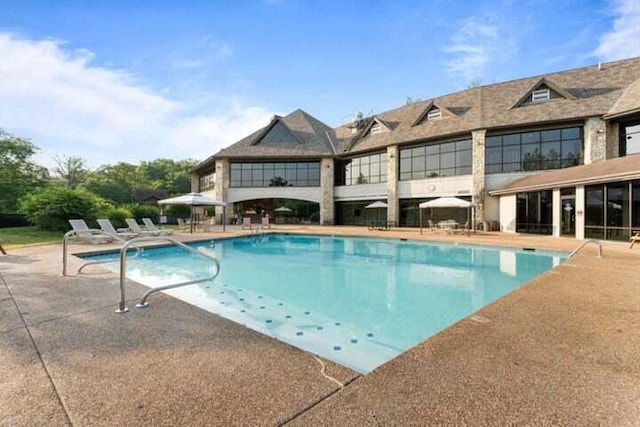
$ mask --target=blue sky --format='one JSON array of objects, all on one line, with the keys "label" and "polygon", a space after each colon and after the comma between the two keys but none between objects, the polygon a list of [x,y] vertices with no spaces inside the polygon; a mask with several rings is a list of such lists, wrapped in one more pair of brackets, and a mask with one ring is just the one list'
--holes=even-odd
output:
[{"label": "blue sky", "polygon": [[37,160],[51,167],[53,156],[76,155],[85,158],[92,167],[117,161],[135,162],[161,157],[202,159],[267,123],[271,116],[301,108],[333,127],[357,112],[381,112],[403,105],[407,99],[426,99],[466,88],[473,81],[492,83],[640,55],[640,0],[582,1],[441,1],[316,1],[292,0],[205,1],[0,1],[0,80],[0,128],[31,140],[42,149]]}]

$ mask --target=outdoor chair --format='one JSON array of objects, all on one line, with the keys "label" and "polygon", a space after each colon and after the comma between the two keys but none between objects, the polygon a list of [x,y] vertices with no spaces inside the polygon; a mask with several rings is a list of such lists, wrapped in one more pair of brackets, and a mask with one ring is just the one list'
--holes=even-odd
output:
[{"label": "outdoor chair", "polygon": [[433,220],[428,220],[428,225],[431,232],[432,232],[436,231],[436,227],[437,228]]},{"label": "outdoor chair", "polygon": [[68,221],[72,228],[75,233],[74,240],[77,242],[90,243],[95,244],[100,243],[104,243],[113,242],[113,237],[102,234],[97,230],[93,229],[90,229],[86,223],[83,219],[69,219]]},{"label": "outdoor chair", "polygon": [[124,219],[132,232],[137,233],[144,236],[157,236],[160,234],[156,231],[157,232],[147,230],[143,230],[136,221],[135,219],[131,218]]},{"label": "outdoor chair", "polygon": [[116,230],[112,224],[109,219],[98,219],[97,221],[102,231],[103,231],[107,234],[116,238],[120,238],[129,239],[139,236],[139,233],[132,232],[127,229],[122,229]]},{"label": "outdoor chair", "polygon": [[252,229],[251,218],[249,217],[243,217],[242,220],[242,229]]},{"label": "outdoor chair", "polygon": [[150,218],[142,218],[142,220],[147,230],[151,232],[155,232],[159,233],[156,235],[171,235],[173,232],[173,230],[166,230],[157,228],[153,222]]},{"label": "outdoor chair", "polygon": [[630,249],[633,248],[634,245],[636,241],[640,241],[640,230],[632,231],[636,234],[633,234],[630,238],[631,245],[630,243]]},{"label": "outdoor chair", "polygon": [[270,220],[268,216],[266,216],[261,218],[261,227],[264,228],[269,228],[270,230]]}]

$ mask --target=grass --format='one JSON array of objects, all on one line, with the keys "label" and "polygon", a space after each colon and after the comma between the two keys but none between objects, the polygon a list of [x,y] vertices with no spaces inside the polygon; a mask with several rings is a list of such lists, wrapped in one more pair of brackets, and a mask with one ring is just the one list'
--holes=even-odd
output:
[{"label": "grass", "polygon": [[22,227],[0,228],[0,241],[4,249],[6,250],[19,247],[41,245],[53,243],[60,243],[64,234],[63,232],[46,231],[40,230],[36,227],[32,226]]}]

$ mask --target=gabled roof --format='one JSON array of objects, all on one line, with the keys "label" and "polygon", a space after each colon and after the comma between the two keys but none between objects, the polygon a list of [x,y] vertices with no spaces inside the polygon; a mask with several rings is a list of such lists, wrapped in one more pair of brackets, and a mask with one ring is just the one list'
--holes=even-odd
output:
[{"label": "gabled roof", "polygon": [[580,184],[592,184],[616,181],[638,179],[640,178],[640,153],[624,157],[573,167],[542,172],[522,178],[511,183],[502,189],[490,192],[491,195],[500,195],[513,194],[521,192],[572,186]]},{"label": "gabled roof", "polygon": [[416,126],[422,123],[427,117],[428,113],[434,109],[440,110],[441,118],[452,117],[457,116],[454,112],[445,107],[439,105],[433,101],[430,101],[427,105],[423,112],[414,122],[411,126]]},{"label": "gabled roof", "polygon": [[628,87],[611,108],[604,116],[605,119],[615,118],[624,115],[636,113],[640,112],[640,78],[628,86]]},{"label": "gabled roof", "polygon": [[577,98],[564,89],[560,87],[554,83],[547,77],[543,77],[537,82],[515,103],[512,108],[516,108],[522,106],[526,101],[531,99],[532,93],[542,87],[546,87],[557,94],[562,98],[567,99],[574,100]]},{"label": "gabled roof", "polygon": [[133,200],[137,203],[144,202],[155,202],[162,199],[169,197],[169,192],[165,189],[134,189],[134,196]]},{"label": "gabled roof", "polygon": [[330,157],[336,154],[332,139],[335,139],[334,130],[302,110],[298,109],[284,117],[274,116],[269,124],[228,147],[221,150],[196,166],[193,170],[198,171],[210,166],[218,158],[238,158],[249,159],[254,158],[258,159],[269,158],[311,158]]}]

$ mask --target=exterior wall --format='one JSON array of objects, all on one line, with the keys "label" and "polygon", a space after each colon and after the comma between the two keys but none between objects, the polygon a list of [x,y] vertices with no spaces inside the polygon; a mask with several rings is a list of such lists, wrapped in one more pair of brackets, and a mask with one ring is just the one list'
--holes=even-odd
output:
[{"label": "exterior wall", "polygon": [[332,225],[334,222],[335,209],[334,202],[334,195],[335,169],[334,160],[331,158],[322,158],[320,164],[320,187],[319,191],[320,215],[320,225]]},{"label": "exterior wall", "polygon": [[418,180],[398,181],[397,199],[412,198],[432,198],[444,196],[467,196],[472,194],[473,178],[471,175],[460,175],[462,176],[443,177]]},{"label": "exterior wall", "polygon": [[584,127],[584,163],[587,164],[605,160],[607,159],[607,124],[599,117],[591,117],[586,120]]},{"label": "exterior wall", "polygon": [[196,173],[192,173],[191,176],[191,192],[198,192],[199,190],[199,175]]},{"label": "exterior wall", "polygon": [[576,186],[576,195],[575,204],[576,214],[575,219],[576,239],[583,240],[584,238],[585,216],[585,189],[583,185],[579,185],[581,186]]},{"label": "exterior wall", "polygon": [[472,197],[472,202],[476,205],[474,222],[476,224],[485,220],[485,197],[487,196],[485,186],[485,143],[486,129],[472,131],[472,187],[471,191]]},{"label": "exterior wall", "polygon": [[539,173],[542,171],[536,171],[534,172],[516,172],[512,173],[490,174],[486,176],[485,181],[485,188],[487,192],[498,190],[503,188],[507,185],[519,179],[523,178],[527,176],[534,175]]},{"label": "exterior wall", "polygon": [[485,212],[484,221],[500,221],[500,197],[485,196]]},{"label": "exterior wall", "polygon": [[393,224],[399,224],[399,202],[398,191],[399,163],[398,146],[387,146],[387,181],[386,185],[387,201],[388,208],[387,209],[387,221]]},{"label": "exterior wall", "polygon": [[378,183],[376,184],[364,184],[344,186],[336,186],[334,189],[335,201],[337,202],[341,201],[358,200],[382,199],[386,200],[388,196],[386,183]]},{"label": "exterior wall", "polygon": [[554,188],[552,195],[552,204],[553,208],[552,217],[552,237],[560,237],[562,208],[561,199],[560,188]]},{"label": "exterior wall", "polygon": [[606,131],[607,159],[611,159],[619,157],[619,124],[615,123],[608,122],[606,126]]},{"label": "exterior wall", "polygon": [[507,195],[500,197],[500,229],[502,232],[515,233],[516,225],[516,211],[517,207],[516,202],[516,195]]},{"label": "exterior wall", "polygon": [[293,199],[304,200],[319,203],[321,203],[321,187],[250,187],[248,188],[228,188],[228,194],[227,201],[232,203],[249,200],[272,198]]}]

